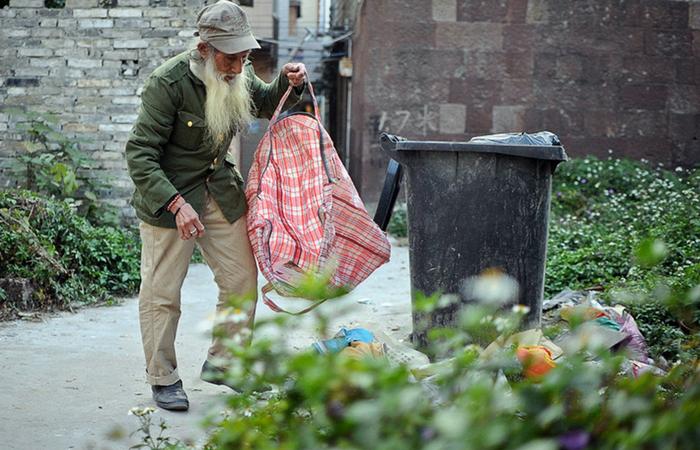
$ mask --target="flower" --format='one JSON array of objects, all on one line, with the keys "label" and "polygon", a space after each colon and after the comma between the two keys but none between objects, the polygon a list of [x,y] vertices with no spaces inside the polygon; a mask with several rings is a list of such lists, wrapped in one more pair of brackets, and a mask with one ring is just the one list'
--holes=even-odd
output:
[{"label": "flower", "polygon": [[559,437],[559,443],[561,447],[567,450],[582,450],[586,448],[590,440],[590,435],[586,432],[582,430],[573,430],[575,431],[570,431],[564,434]]},{"label": "flower", "polygon": [[523,314],[523,315],[527,314],[530,310],[529,306],[518,304],[512,306],[512,312],[518,314]]},{"label": "flower", "polygon": [[145,408],[137,407],[133,407],[129,410],[128,415],[133,415],[139,417],[146,416],[156,412],[157,411],[155,408],[151,407],[143,407]]}]

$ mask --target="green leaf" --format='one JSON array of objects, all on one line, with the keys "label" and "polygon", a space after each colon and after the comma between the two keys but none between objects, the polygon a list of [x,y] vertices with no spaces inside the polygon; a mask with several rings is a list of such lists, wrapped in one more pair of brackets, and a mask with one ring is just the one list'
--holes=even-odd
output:
[{"label": "green leaf", "polygon": [[640,243],[635,252],[635,260],[641,267],[652,267],[657,265],[663,261],[669,254],[668,248],[664,242],[658,239],[652,238],[647,238]]},{"label": "green leaf", "polygon": [[44,150],[44,145],[38,142],[27,141],[23,141],[22,144],[25,149],[30,153],[40,152],[38,151]]}]

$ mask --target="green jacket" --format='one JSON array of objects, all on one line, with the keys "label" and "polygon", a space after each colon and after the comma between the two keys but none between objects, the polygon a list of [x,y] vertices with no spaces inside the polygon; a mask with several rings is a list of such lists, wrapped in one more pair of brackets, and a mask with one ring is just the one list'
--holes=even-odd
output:
[{"label": "green jacket", "polygon": [[[146,223],[159,227],[176,228],[174,216],[166,210],[167,204],[178,192],[201,216],[205,206],[205,193],[207,189],[219,206],[227,220],[232,223],[246,212],[246,203],[242,177],[232,162],[227,159],[228,147],[236,131],[232,130],[218,147],[207,136],[204,118],[204,107],[206,92],[203,82],[192,73],[189,67],[189,50],[165,62],[148,77],[144,85],[138,117],[127,142],[125,151],[130,175],[136,187],[132,200],[137,216]],[[282,96],[288,87],[288,79],[280,75],[268,85],[255,75],[252,64],[247,63],[244,70],[248,71],[251,95],[259,117],[270,118]],[[295,88],[284,107],[288,107],[300,100],[300,92]]]}]

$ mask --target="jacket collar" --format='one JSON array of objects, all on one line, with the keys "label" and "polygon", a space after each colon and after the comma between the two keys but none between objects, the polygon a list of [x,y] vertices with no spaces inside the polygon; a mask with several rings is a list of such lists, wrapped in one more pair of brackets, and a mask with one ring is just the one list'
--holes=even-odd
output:
[{"label": "jacket collar", "polygon": [[188,56],[188,69],[187,71],[188,75],[195,83],[196,84],[204,86],[204,82],[203,81],[198,75],[198,68],[196,64],[192,58]]}]

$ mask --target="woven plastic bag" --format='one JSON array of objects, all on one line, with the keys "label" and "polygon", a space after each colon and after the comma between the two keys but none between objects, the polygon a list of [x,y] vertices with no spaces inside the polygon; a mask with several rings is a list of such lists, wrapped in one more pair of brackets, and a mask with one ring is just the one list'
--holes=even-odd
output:
[{"label": "woven plastic bag", "polygon": [[298,287],[306,274],[324,274],[329,277],[329,286],[347,293],[370,275],[374,270],[388,261],[390,256],[390,245],[386,236],[370,218],[321,121],[313,88],[309,82],[308,86],[314,105],[314,115],[302,112],[280,114],[281,109],[291,91],[291,86],[281,99],[268,128],[256,150],[246,185],[246,196],[248,203],[247,226],[249,238],[260,270],[268,282],[262,289],[264,303],[274,311],[301,314],[313,309],[320,301],[294,312],[281,308],[267,295],[273,290],[283,296],[299,297]]}]

